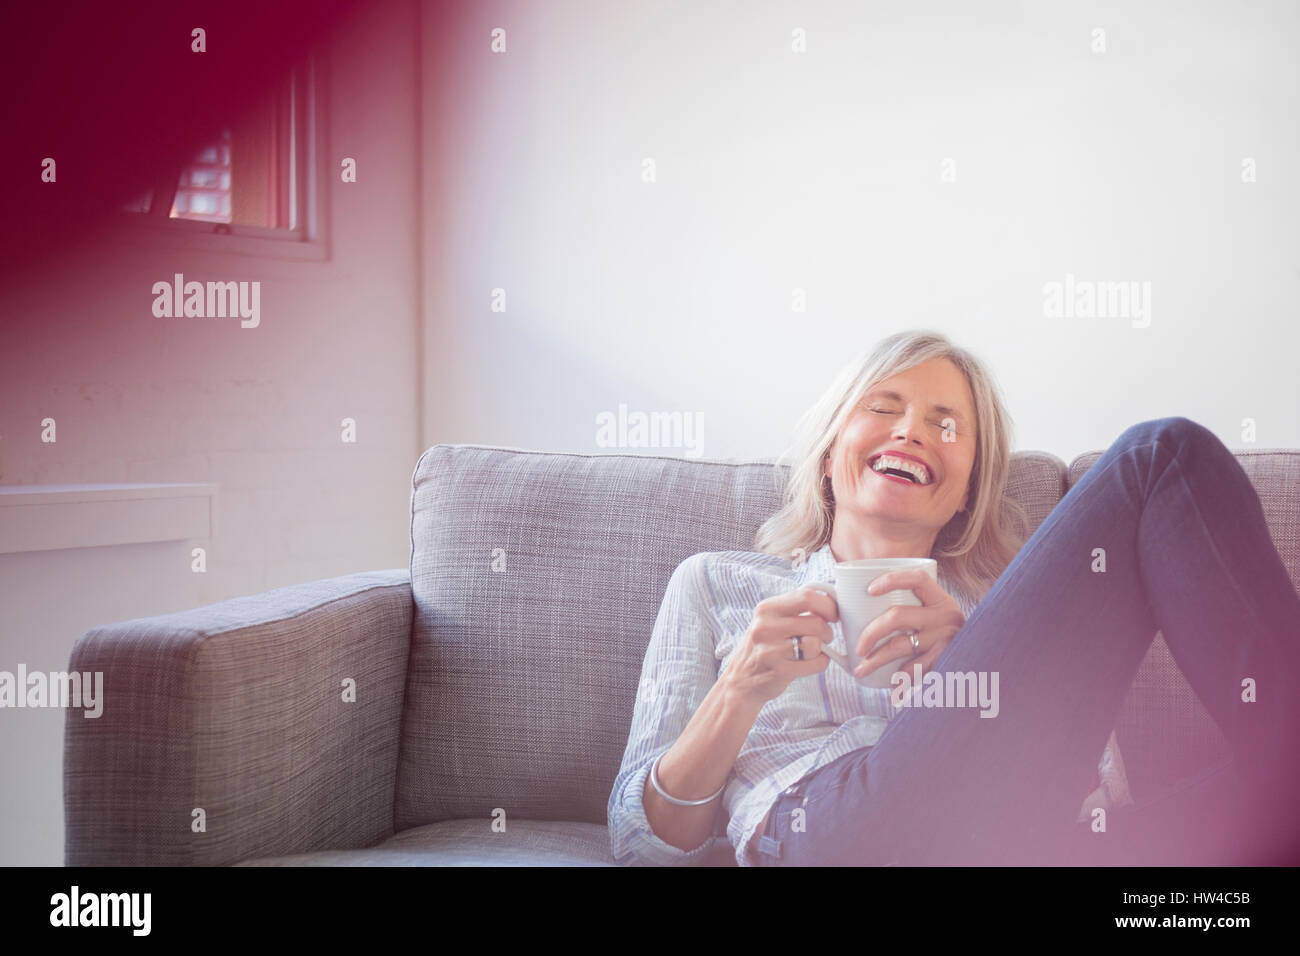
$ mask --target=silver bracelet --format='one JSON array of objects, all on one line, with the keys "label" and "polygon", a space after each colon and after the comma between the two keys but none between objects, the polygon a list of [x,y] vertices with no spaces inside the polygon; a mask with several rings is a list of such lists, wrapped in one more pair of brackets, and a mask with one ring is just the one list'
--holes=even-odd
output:
[{"label": "silver bracelet", "polygon": [[700,800],[682,800],[669,795],[660,784],[657,775],[657,767],[664,754],[662,754],[652,763],[650,778],[655,789],[664,799],[673,804],[681,806],[696,806],[706,804],[718,798],[726,788],[726,783],[715,793],[711,796]]}]

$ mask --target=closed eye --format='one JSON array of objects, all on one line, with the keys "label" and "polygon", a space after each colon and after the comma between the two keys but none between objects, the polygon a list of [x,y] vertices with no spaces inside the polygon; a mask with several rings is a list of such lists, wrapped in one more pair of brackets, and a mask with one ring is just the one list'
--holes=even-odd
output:
[{"label": "closed eye", "polygon": [[[898,414],[898,412],[891,410],[874,408],[870,411],[880,414]],[[943,428],[945,427],[942,420],[932,422],[938,427]]]}]

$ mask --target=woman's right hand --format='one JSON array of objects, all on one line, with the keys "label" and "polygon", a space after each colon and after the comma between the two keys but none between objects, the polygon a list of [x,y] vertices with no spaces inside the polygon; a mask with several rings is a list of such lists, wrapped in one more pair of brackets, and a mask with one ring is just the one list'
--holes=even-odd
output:
[{"label": "woman's right hand", "polygon": [[[760,601],[756,607],[748,629],[739,641],[724,676],[735,693],[759,706],[780,695],[794,679],[824,671],[831,660],[820,649],[833,640],[832,622],[838,620],[838,609],[834,598],[811,585]],[[794,660],[793,636],[800,636],[803,661]]]}]

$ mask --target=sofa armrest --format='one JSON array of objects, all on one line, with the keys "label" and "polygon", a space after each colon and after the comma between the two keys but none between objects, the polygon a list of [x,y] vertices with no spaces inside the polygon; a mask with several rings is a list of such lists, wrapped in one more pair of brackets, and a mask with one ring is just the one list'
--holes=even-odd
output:
[{"label": "sofa armrest", "polygon": [[[69,708],[66,719],[64,765],[66,865],[223,865],[254,857],[371,846],[393,833],[395,779],[413,606],[408,568],[360,573],[300,584],[182,612],[94,628],[78,639],[71,654],[70,671],[102,673],[102,714]],[[355,701],[345,700],[345,681],[354,681]]]}]

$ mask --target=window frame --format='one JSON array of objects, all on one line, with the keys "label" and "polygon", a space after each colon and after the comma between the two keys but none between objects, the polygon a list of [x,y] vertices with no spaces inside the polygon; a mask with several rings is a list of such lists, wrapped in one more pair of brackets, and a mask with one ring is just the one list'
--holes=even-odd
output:
[{"label": "window frame", "polygon": [[324,53],[313,53],[291,68],[304,90],[305,109],[295,111],[296,141],[302,144],[294,159],[294,175],[300,185],[299,224],[293,229],[172,218],[169,214],[179,184],[180,168],[161,173],[153,187],[153,196],[149,212],[118,211],[126,236],[147,246],[300,261],[322,261],[330,259],[329,233],[327,88],[328,60]]}]

